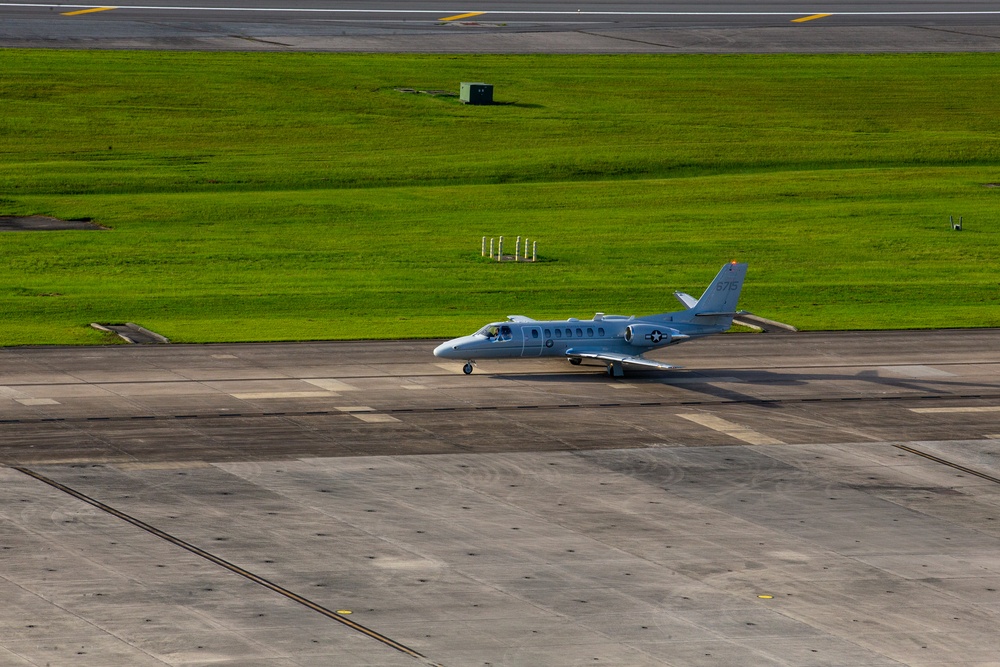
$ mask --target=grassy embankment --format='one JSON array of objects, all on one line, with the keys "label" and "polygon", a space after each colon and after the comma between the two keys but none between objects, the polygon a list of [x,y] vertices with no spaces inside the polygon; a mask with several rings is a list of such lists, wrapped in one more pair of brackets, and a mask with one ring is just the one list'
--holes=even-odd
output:
[{"label": "grassy embankment", "polygon": [[[1000,149],[995,109],[1000,108],[1000,55],[799,56],[426,56],[0,51],[0,213],[91,217],[111,232],[0,233],[0,344],[96,342],[88,321],[137,321],[178,341],[450,336],[513,312],[539,317],[588,316],[596,310],[639,314],[675,309],[674,288],[698,294],[725,260],[739,258],[752,264],[742,306],[807,329],[1000,325],[1000,187]],[[479,259],[481,236],[537,238],[543,263],[498,266]],[[491,81],[503,106],[467,107],[452,99],[398,93],[394,87],[457,90],[460,80]],[[965,216],[966,231],[949,232],[948,215]]]}]

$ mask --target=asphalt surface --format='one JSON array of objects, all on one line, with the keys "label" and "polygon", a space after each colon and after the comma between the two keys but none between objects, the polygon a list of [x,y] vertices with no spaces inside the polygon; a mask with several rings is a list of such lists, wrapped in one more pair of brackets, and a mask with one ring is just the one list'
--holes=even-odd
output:
[{"label": "asphalt surface", "polygon": [[0,47],[26,47],[164,49],[447,52],[572,52],[576,53],[663,52],[842,52],[993,51],[1000,48],[1000,9],[995,2],[828,2],[819,7],[812,3],[780,2],[759,3],[746,0],[690,2],[522,2],[459,3],[424,0],[385,2],[292,2],[205,0],[180,0],[168,3],[124,2],[112,8],[98,5],[0,2]]},{"label": "asphalt surface", "polygon": [[[993,330],[919,332],[771,334],[729,334],[670,347],[658,357],[686,368],[670,373],[632,373],[624,382],[604,377],[602,367],[574,367],[560,360],[505,360],[481,363],[473,376],[463,376],[460,363],[433,358],[431,342],[348,342],[245,345],[77,348],[9,348],[0,351],[0,420],[6,433],[0,448],[1,463],[263,460],[296,457],[528,451],[688,444],[733,444],[732,437],[677,416],[681,412],[707,410],[784,442],[806,444],[860,441],[973,439],[1000,432],[996,413],[971,411],[944,419],[912,412],[914,407],[992,404],[1000,400],[1000,332]],[[183,432],[183,447],[173,447]],[[496,431],[504,437],[480,437]]]},{"label": "asphalt surface", "polygon": [[[304,667],[314,665],[582,665],[981,666],[998,664],[1000,614],[1000,330],[728,336],[678,346],[664,358],[686,369],[610,380],[599,369],[536,361],[484,362],[472,377],[429,356],[435,342],[0,349],[0,532],[0,665]],[[490,3],[489,8],[430,3],[221,3],[211,1],[87,11],[97,6],[0,3],[0,47],[457,52],[849,52],[997,50],[1000,28],[995,3],[827,3],[822,9],[787,3]]]},{"label": "asphalt surface", "polygon": [[1000,651],[1000,382],[1000,330],[910,332],[728,335],[682,344],[660,356],[686,369],[610,379],[601,370],[550,361],[484,362],[471,377],[429,355],[435,341],[242,345],[0,349],[0,532],[0,665],[228,665],[280,667],[314,665],[991,665]]}]

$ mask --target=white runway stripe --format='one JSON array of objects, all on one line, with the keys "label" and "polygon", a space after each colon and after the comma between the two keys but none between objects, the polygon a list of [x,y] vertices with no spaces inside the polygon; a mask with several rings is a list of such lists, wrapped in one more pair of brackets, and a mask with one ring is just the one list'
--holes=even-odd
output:
[{"label": "white runway stripe", "polygon": [[786,444],[782,441],[760,433],[748,428],[722,419],[713,415],[702,413],[677,414],[677,416],[751,444],[758,445],[775,445]]},{"label": "white runway stripe", "polygon": [[966,406],[962,407],[946,407],[924,408],[911,408],[910,410],[916,413],[925,414],[948,413],[971,413],[994,412],[1000,412],[1000,406]]},{"label": "white runway stripe", "polygon": [[326,391],[291,391],[287,392],[264,392],[242,393],[234,393],[230,395],[235,398],[243,400],[277,399],[316,398],[337,398],[336,394]]}]

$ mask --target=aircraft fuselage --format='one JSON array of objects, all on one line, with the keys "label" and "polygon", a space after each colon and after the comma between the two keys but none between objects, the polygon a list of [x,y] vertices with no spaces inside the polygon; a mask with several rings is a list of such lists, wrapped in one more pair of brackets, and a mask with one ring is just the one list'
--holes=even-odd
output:
[{"label": "aircraft fuselage", "polygon": [[563,357],[578,365],[584,360],[596,360],[606,365],[610,374],[621,376],[623,366],[668,370],[675,367],[665,363],[645,358],[644,353],[687,340],[726,331],[731,325],[747,269],[745,262],[725,264],[699,300],[679,292],[674,294],[685,306],[685,310],[640,317],[597,314],[590,320],[569,319],[540,321],[518,315],[509,315],[507,321],[489,323],[473,334],[444,342],[434,350],[434,355],[443,358],[466,360],[464,372],[471,374],[475,360],[523,357]]},{"label": "aircraft fuselage", "polygon": [[[490,359],[524,357],[572,357],[572,349],[584,347],[589,351],[600,351],[624,354],[641,354],[689,339],[723,331],[721,327],[693,327],[681,322],[674,323],[668,315],[665,319],[613,316],[605,316],[599,319],[585,320],[574,319],[527,322],[511,321],[495,322],[485,326],[478,332],[442,343],[433,351],[436,357],[454,359]],[[497,333],[490,336],[491,329]],[[631,335],[627,332],[632,326]]]}]

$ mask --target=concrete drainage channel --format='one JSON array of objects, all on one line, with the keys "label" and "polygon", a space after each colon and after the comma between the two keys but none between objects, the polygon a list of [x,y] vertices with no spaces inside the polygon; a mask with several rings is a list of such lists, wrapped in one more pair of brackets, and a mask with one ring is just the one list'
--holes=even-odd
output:
[{"label": "concrete drainage channel", "polygon": [[117,324],[110,324],[90,323],[92,328],[102,331],[115,334],[130,344],[168,344],[170,341],[166,337],[133,323]]},{"label": "concrete drainage channel", "polygon": [[[113,324],[90,323],[91,328],[114,334],[131,344],[149,345],[154,344],[170,344],[169,339],[159,334],[134,323]],[[733,318],[735,323],[764,333],[780,331],[791,332],[799,331],[794,326],[774,321],[747,313],[744,313],[737,318]]]},{"label": "concrete drainage channel", "polygon": [[780,331],[791,332],[798,332],[797,328],[791,325],[760,317],[744,311],[738,316],[733,319],[733,323],[764,333],[771,333]]},{"label": "concrete drainage channel", "polygon": [[63,220],[47,216],[38,215],[26,216],[5,216],[0,216],[0,232],[39,231],[86,230],[106,230],[107,228],[92,222],[89,218],[69,220]]}]

